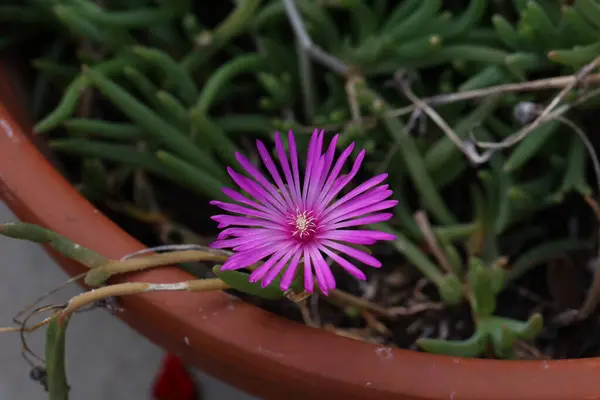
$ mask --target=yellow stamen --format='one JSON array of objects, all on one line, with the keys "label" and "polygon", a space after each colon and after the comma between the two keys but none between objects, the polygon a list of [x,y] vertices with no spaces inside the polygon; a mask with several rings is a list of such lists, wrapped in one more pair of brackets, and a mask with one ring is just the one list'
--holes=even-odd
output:
[{"label": "yellow stamen", "polygon": [[301,239],[305,236],[315,232],[316,225],[314,222],[315,219],[313,215],[312,211],[306,211],[302,212],[298,209],[296,209],[296,214],[291,216],[288,221],[293,228],[292,236],[297,236]]}]

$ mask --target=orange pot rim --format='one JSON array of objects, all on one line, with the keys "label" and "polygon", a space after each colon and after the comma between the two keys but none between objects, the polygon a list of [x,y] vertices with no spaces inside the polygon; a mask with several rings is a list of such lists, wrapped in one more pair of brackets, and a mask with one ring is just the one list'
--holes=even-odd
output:
[{"label": "orange pot rim", "polygon": [[[345,338],[290,321],[239,300],[223,292],[199,293],[163,292],[124,297],[120,301],[125,310],[118,316],[160,346],[210,374],[241,389],[267,399],[341,398],[346,399],[503,399],[552,400],[600,398],[600,358],[546,361],[512,361],[469,359],[436,355],[376,345]],[[145,247],[101,213],[75,190],[42,155],[30,139],[31,129],[16,105],[18,93],[10,88],[10,79],[5,70],[0,69],[0,196],[21,220],[50,228],[108,257],[117,258]],[[128,275],[120,281],[174,282],[192,279],[191,275],[177,268],[169,267]],[[71,276],[84,271],[84,267],[51,253]]]}]

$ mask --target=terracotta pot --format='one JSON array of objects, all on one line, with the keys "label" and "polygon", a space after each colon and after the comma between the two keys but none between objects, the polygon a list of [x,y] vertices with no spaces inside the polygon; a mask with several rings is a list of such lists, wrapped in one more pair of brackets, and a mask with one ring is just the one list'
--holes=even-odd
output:
[{"label": "terracotta pot", "polygon": [[[160,346],[183,357],[187,362],[236,387],[266,399],[431,399],[480,400],[484,399],[531,400],[600,399],[600,359],[553,361],[497,361],[455,358],[382,347],[336,336],[330,333],[291,322],[220,292],[208,293],[165,292],[126,297],[121,300],[125,310],[119,317]],[[30,125],[20,102],[25,96],[13,85],[14,79],[5,66],[0,72],[0,196],[22,220],[48,227],[108,257],[117,258],[144,247],[95,209],[54,169],[30,140]],[[193,278],[178,268],[162,268],[123,277],[121,281],[175,282]],[[84,268],[51,252],[60,265],[71,275],[79,274]]]}]

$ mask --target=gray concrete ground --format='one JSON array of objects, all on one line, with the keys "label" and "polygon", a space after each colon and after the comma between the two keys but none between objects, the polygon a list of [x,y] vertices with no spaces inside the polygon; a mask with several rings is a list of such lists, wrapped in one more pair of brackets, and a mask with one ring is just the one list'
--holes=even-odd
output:
[{"label": "gray concrete ground", "polygon": [[[150,391],[153,379],[159,368],[163,351],[120,321],[103,310],[79,314],[71,322],[67,335],[67,365],[69,381],[72,387],[71,400],[151,400]],[[0,237],[0,326],[12,325],[13,315],[44,293],[66,280],[67,276],[39,246],[26,242]],[[20,354],[20,341],[18,335],[9,333],[0,336],[0,400],[43,400],[48,397],[40,385],[29,379],[29,367]],[[248,400],[255,399],[197,371],[193,371],[203,387],[203,399],[209,400],[214,399],[224,400],[231,399]],[[69,286],[48,300],[52,303],[62,302],[81,291],[77,286]],[[37,354],[43,355],[43,334],[38,333],[31,336],[29,342]],[[7,207],[0,201],[0,223],[17,220]]]}]

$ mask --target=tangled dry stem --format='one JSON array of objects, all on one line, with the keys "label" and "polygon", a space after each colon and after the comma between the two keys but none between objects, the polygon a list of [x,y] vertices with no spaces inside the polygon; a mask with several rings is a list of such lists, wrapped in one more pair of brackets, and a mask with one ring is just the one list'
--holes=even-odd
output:
[{"label": "tangled dry stem", "polygon": [[[89,272],[74,277],[40,297],[14,317],[15,326],[0,328],[0,333],[18,332],[21,339],[23,356],[33,368],[36,364],[29,357],[44,363],[44,359],[33,352],[27,344],[26,335],[36,331],[47,325],[55,318],[66,318],[75,313],[86,311],[94,308],[106,299],[152,292],[177,291],[192,291],[196,292],[231,289],[230,285],[218,278],[193,280],[171,283],[129,282],[98,287],[73,297],[65,304],[47,305],[34,309],[35,306],[67,285],[85,277]],[[141,250],[127,255],[118,260],[112,260],[102,266],[91,269],[91,272],[103,271],[108,276],[127,273],[188,262],[208,261],[223,262],[230,256],[229,252],[211,249],[200,245],[165,245]],[[330,303],[355,307],[381,317],[392,318],[396,316],[384,308],[369,301],[339,290],[333,290],[327,299]],[[298,295],[286,293],[285,297],[299,305],[307,322],[311,321],[310,314],[306,309],[305,302],[308,298],[306,293]],[[32,318],[48,312],[52,313],[41,321],[34,324],[27,324]],[[320,328],[320,323],[311,325]],[[160,251],[166,251],[166,253],[156,253]]]},{"label": "tangled dry stem", "polygon": [[[403,76],[404,72],[400,71],[394,80],[399,86],[404,95],[411,101],[412,105],[385,113],[379,118],[394,117],[411,114],[407,130],[412,128],[425,112],[467,158],[472,164],[479,165],[488,162],[495,152],[515,145],[527,137],[535,128],[554,119],[570,127],[582,140],[592,160],[597,186],[597,193],[600,193],[600,165],[597,155],[586,134],[574,123],[563,115],[574,107],[600,94],[600,89],[586,91],[571,103],[561,105],[568,93],[578,86],[586,88],[590,85],[600,83],[600,74],[591,74],[600,64],[599,56],[574,74],[514,84],[506,84],[463,92],[441,95],[423,99],[418,98],[411,89],[407,79]],[[470,140],[461,140],[445,120],[437,113],[433,107],[446,104],[514,92],[518,92],[553,89],[561,89],[547,105],[535,115],[534,120],[500,142],[487,142],[476,140],[471,131]],[[377,124],[378,118],[362,118],[353,89],[355,81],[363,79],[351,67],[332,55],[326,53],[314,44],[307,31],[303,20],[293,0],[283,0],[287,15],[301,50],[325,67],[347,78],[346,89],[352,120],[343,124],[328,126],[327,129],[339,129],[349,124]],[[585,301],[578,313],[580,319],[590,315],[600,301],[600,245],[599,243],[594,279]],[[398,149],[398,143],[394,143],[383,164],[384,167]],[[438,257],[438,262],[447,269],[444,257]],[[599,212],[597,206],[592,208],[598,217]],[[588,204],[598,204],[590,198]]]}]

